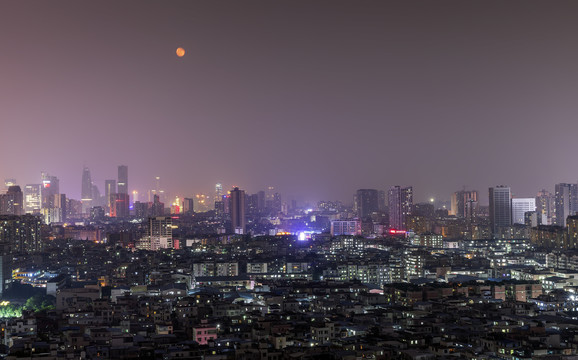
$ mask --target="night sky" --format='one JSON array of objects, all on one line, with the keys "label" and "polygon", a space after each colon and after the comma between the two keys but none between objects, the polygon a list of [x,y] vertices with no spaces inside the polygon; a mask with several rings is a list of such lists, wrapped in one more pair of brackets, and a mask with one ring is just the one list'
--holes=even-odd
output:
[{"label": "night sky", "polygon": [[[552,191],[555,183],[578,181],[578,1],[312,1],[140,1],[16,1],[0,3],[0,179],[16,178],[19,184],[39,183],[41,170],[60,177],[62,192],[79,199],[83,164],[89,167],[102,193],[105,179],[116,178],[117,164],[129,165],[129,189],[143,192],[153,187],[154,176],[161,176],[164,188],[180,196],[212,192],[217,181],[227,189],[234,184],[252,193],[272,185],[288,198],[303,200],[334,199],[349,201],[357,188],[385,189],[392,185],[414,185],[417,202],[433,196],[444,200],[463,187],[479,190],[485,203],[488,186],[509,184],[515,196],[532,196],[543,187]],[[174,52],[181,45],[187,53],[180,59]]]}]

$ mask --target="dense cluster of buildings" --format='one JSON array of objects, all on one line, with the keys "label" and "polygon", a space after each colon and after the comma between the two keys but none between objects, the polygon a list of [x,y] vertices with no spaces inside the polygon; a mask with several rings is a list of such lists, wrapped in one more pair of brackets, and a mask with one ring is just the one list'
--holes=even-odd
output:
[{"label": "dense cluster of buildings", "polygon": [[509,186],[490,187],[487,206],[482,205],[478,191],[457,190],[447,204],[414,203],[412,187],[395,186],[386,191],[362,188],[355,193],[353,205],[323,200],[314,207],[300,208],[294,203],[288,205],[272,187],[252,195],[236,187],[225,193],[217,183],[214,196],[179,197],[168,207],[159,184],[147,203],[129,192],[127,166],[118,167],[118,180],[106,180],[104,197],[92,183],[88,169],[83,170],[82,200],[73,200],[60,193],[58,178],[44,173],[42,184],[27,184],[22,191],[14,180],[6,181],[6,191],[0,195],[0,277],[3,300],[0,308],[27,303],[21,289],[33,289],[53,306],[5,316],[2,323],[3,355],[10,359],[40,357],[52,358],[251,359],[371,358],[376,359],[557,359],[578,357],[578,185],[557,183],[554,194],[542,189],[535,197],[513,197]]}]

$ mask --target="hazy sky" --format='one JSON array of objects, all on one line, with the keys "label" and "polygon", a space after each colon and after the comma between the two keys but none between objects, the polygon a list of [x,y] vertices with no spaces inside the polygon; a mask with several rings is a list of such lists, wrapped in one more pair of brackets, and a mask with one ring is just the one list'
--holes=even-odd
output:
[{"label": "hazy sky", "polygon": [[[488,186],[509,184],[515,196],[532,196],[543,187],[552,190],[554,183],[578,181],[578,1],[428,1],[141,1],[132,1],[3,1],[0,5],[0,178],[16,178],[20,184],[39,182],[41,170],[60,177],[62,191],[78,199],[83,165],[88,166],[101,192],[105,179],[115,178],[118,164],[129,165],[129,186],[142,192],[152,187],[154,175],[163,177],[163,187],[182,196],[211,191],[217,181],[255,192],[270,185],[299,199],[350,199],[357,188],[385,189],[392,185],[414,185],[417,202],[433,196],[444,199],[463,186],[479,190],[485,200]],[[174,54],[180,45],[187,51],[182,59]]]}]

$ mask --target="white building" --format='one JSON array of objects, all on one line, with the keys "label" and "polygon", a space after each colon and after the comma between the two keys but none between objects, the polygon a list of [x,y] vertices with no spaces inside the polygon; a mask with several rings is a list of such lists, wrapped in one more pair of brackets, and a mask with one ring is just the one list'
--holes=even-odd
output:
[{"label": "white building", "polygon": [[531,212],[536,211],[536,203],[535,198],[512,198],[512,224],[525,224],[525,212]]}]

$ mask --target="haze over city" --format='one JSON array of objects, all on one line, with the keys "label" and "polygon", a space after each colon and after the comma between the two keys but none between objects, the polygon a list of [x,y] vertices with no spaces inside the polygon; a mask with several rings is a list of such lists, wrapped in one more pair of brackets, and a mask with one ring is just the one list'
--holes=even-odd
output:
[{"label": "haze over city", "polygon": [[[20,1],[3,3],[0,15],[0,111],[2,133],[0,175],[24,183],[37,183],[42,170],[60,177],[62,191],[78,199],[83,165],[91,169],[95,184],[102,188],[105,179],[114,178],[117,164],[129,165],[131,190],[147,191],[158,175],[171,193],[185,195],[212,191],[216,182],[240,186],[253,193],[272,185],[288,197],[303,200],[334,199],[349,201],[356,188],[387,188],[392,185],[413,185],[417,202],[434,197],[448,200],[451,193],[464,186],[484,192],[489,186],[508,184],[518,196],[532,196],[543,187],[552,191],[556,182],[576,182],[578,175],[570,154],[576,153],[578,72],[576,2],[512,1],[452,1],[418,2],[325,1],[161,2],[155,1],[33,3]],[[182,58],[174,53],[179,46],[187,51]]]},{"label": "haze over city", "polygon": [[578,358],[578,169],[573,158],[578,149],[578,1],[497,0],[375,1],[312,0],[38,1],[0,1],[0,270],[0,359],[289,360],[499,359],[504,360],[574,360]]}]

